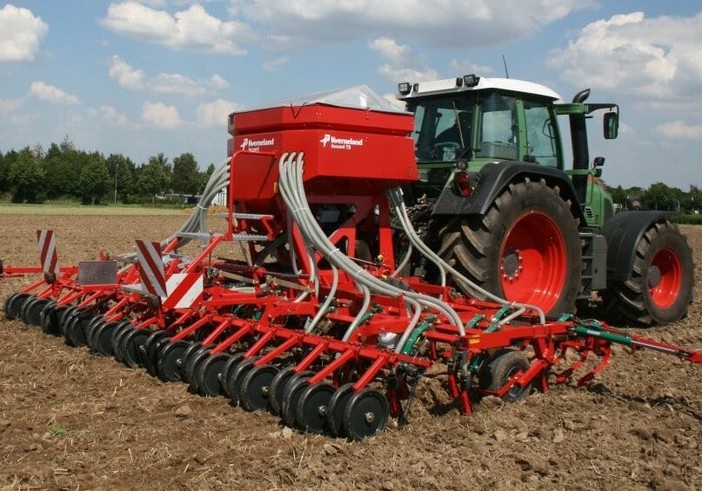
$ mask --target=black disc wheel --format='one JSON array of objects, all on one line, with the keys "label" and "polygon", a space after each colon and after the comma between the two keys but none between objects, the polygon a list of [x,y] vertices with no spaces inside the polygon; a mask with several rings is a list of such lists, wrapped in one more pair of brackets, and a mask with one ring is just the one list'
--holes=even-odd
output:
[{"label": "black disc wheel", "polygon": [[5,316],[6,320],[14,320],[16,317],[16,313],[13,313],[13,305],[16,299],[19,294],[18,293],[14,293],[5,298],[4,307]]},{"label": "black disc wheel", "polygon": [[60,321],[64,311],[69,307],[60,305],[58,305],[55,301],[47,304],[40,314],[40,325],[43,332],[53,335],[60,335]]},{"label": "black disc wheel", "polygon": [[156,354],[160,344],[168,341],[169,336],[166,330],[158,329],[160,330],[153,331],[143,344],[142,349],[142,359],[144,367],[150,375],[155,376],[157,375],[157,367],[156,369],[157,361]]},{"label": "black disc wheel", "polygon": [[97,332],[99,328],[108,323],[102,316],[96,316],[96,318],[86,330],[87,334],[87,344],[91,351],[99,354],[96,348],[95,343],[95,337]]},{"label": "black disc wheel", "polygon": [[244,376],[239,391],[239,404],[247,411],[252,411],[264,410],[268,408],[270,403],[270,389],[272,380],[279,371],[277,367],[269,364],[252,367]]},{"label": "black disc wheel", "polygon": [[230,373],[229,377],[226,381],[228,388],[228,393],[230,398],[231,404],[235,406],[239,404],[241,392],[241,387],[244,376],[252,369],[257,357],[253,357],[251,358],[244,359],[237,364],[237,366]]},{"label": "black disc wheel", "polygon": [[105,322],[104,316],[100,315],[94,315],[91,317],[89,317],[83,321],[83,327],[86,339],[86,344],[92,351],[96,351],[95,350],[92,344],[94,331],[97,326]]},{"label": "black disc wheel", "polygon": [[314,373],[310,371],[303,371],[289,378],[285,384],[280,415],[284,424],[289,427],[296,427],[296,416],[297,402],[301,393],[308,385],[308,381]]},{"label": "black disc wheel", "polygon": [[149,329],[133,329],[133,330],[122,336],[120,345],[121,347],[122,361],[127,367],[134,368],[143,366],[142,348],[147,338],[150,336],[151,332]]},{"label": "black disc wheel", "polygon": [[122,362],[123,356],[120,349],[121,343],[121,338],[134,329],[133,325],[128,321],[119,321],[113,332],[112,337],[112,351],[113,355],[116,360]]},{"label": "black disc wheel", "polygon": [[195,342],[190,344],[190,345],[183,355],[182,364],[182,380],[189,384],[190,384],[193,379],[193,369],[195,368],[195,364],[193,362],[193,358],[201,355],[202,351],[206,349],[200,342]]},{"label": "black disc wheel", "polygon": [[192,343],[185,341],[176,341],[162,344],[156,354],[157,360],[157,371],[159,379],[165,382],[173,382],[182,380],[182,364],[185,353]]},{"label": "black disc wheel", "polygon": [[335,437],[345,437],[346,435],[343,421],[344,409],[348,401],[353,394],[353,389],[354,383],[347,383],[338,387],[330,399],[327,408],[327,428],[330,434]]},{"label": "black disc wheel", "polygon": [[10,295],[6,301],[5,306],[5,316],[7,320],[14,320],[19,317],[21,308],[24,303],[31,295],[27,293],[15,293],[17,294]]},{"label": "black disc wheel", "polygon": [[677,226],[666,220],[662,220],[651,225],[639,239],[634,248],[629,278],[625,281],[613,281],[603,295],[605,312],[615,321],[623,320],[640,326],[661,325],[676,321],[685,316],[693,296],[694,276],[694,267],[691,248]]},{"label": "black disc wheel", "polygon": [[96,327],[93,332],[92,338],[93,348],[96,353],[103,356],[112,356],[113,354],[112,341],[114,332],[118,325],[118,323],[110,322],[104,322]]},{"label": "black disc wheel", "polygon": [[319,434],[323,433],[327,428],[327,418],[330,401],[337,388],[325,383],[317,383],[312,385],[307,385],[301,392],[298,398],[296,406],[296,414],[295,419],[298,427],[303,431]]},{"label": "black disc wheel", "polygon": [[[479,384],[482,389],[492,392],[498,392],[506,385],[511,378],[518,374],[526,372],[529,368],[530,364],[525,354],[522,351],[506,349],[497,351],[491,358],[488,363],[483,365],[479,374]],[[529,394],[531,390],[531,384],[524,387],[515,385],[501,398],[506,402],[514,402],[521,399]]]},{"label": "black disc wheel", "polygon": [[363,389],[350,396],[345,406],[343,413],[343,423],[347,438],[352,440],[359,441],[372,436],[383,430],[387,425],[389,418],[389,405],[385,396],[376,390],[368,389]]},{"label": "black disc wheel", "polygon": [[200,394],[198,375],[198,371],[204,362],[210,355],[210,347],[201,347],[190,354],[185,353],[183,372],[189,385],[188,390],[193,393]]},{"label": "black disc wheel", "polygon": [[[470,215],[453,219],[439,229],[438,234],[440,243],[439,255],[469,280],[491,293],[506,300],[538,306],[548,317],[556,317],[565,312],[573,312],[581,287],[582,265],[578,223],[571,211],[571,202],[562,198],[558,187],[550,187],[544,180],[534,181],[527,178],[523,181],[510,184],[493,202],[484,215]],[[472,296],[480,294],[458,280],[457,287]]]},{"label": "black disc wheel", "polygon": [[227,382],[238,365],[244,358],[244,352],[236,352],[238,353],[231,354],[229,358],[222,369],[222,372],[220,376],[220,380],[224,394],[228,397],[230,397],[229,387]]},{"label": "black disc wheel", "polygon": [[294,366],[290,366],[282,369],[275,375],[271,382],[269,391],[270,393],[270,398],[269,400],[271,413],[280,415],[283,402],[285,386],[289,378],[295,375]]},{"label": "black disc wheel", "polygon": [[71,305],[64,310],[62,315],[60,315],[58,319],[59,321],[59,335],[65,337],[66,337],[66,328],[69,322],[73,315],[81,311],[76,305]]},{"label": "black disc wheel", "polygon": [[41,313],[44,308],[54,300],[45,298],[41,299],[37,298],[27,305],[26,303],[23,320],[29,324],[36,326],[41,326]]},{"label": "black disc wheel", "polygon": [[32,295],[26,299],[23,303],[20,308],[19,318],[26,324],[30,324],[28,317],[28,310],[33,304],[39,300],[37,297]]},{"label": "black disc wheel", "polygon": [[224,367],[231,355],[224,353],[219,353],[210,356],[202,363],[197,373],[198,381],[198,386],[201,394],[207,396],[219,396],[223,394],[223,390],[221,380],[221,374]]},{"label": "black disc wheel", "polygon": [[78,347],[87,345],[87,340],[84,325],[92,316],[88,313],[80,310],[76,310],[69,316],[64,319],[63,330],[64,336],[68,345]]}]

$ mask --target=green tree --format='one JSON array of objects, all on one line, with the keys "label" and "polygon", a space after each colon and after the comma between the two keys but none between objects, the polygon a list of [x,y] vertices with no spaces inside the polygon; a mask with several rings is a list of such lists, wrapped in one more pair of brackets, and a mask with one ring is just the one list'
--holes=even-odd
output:
[{"label": "green tree", "polygon": [[0,151],[0,193],[4,193],[10,190],[9,180],[9,176],[10,160],[8,156],[4,155]]},{"label": "green tree", "polygon": [[120,154],[111,154],[105,161],[109,176],[114,200],[118,200],[127,201],[129,195],[137,194],[136,167],[134,163],[128,158]]},{"label": "green tree", "polygon": [[173,192],[181,194],[193,194],[197,193],[199,186],[199,181],[198,164],[194,157],[191,153],[185,153],[173,159],[173,169],[171,185]]},{"label": "green tree", "polygon": [[611,195],[612,199],[615,204],[619,204],[625,207],[627,199],[627,192],[623,189],[621,185],[620,185],[615,188],[608,188]]},{"label": "green tree", "polygon": [[87,163],[82,168],[79,181],[82,196],[81,196],[83,204],[99,204],[110,189],[110,179],[104,157],[99,152],[95,152],[88,155]]},{"label": "green tree", "polygon": [[37,158],[38,155],[27,146],[18,153],[17,157],[12,163],[9,170],[9,181],[12,188],[12,201],[18,203],[26,202],[33,203],[37,202],[42,195],[45,176],[44,170]]},{"label": "green tree", "polygon": [[63,197],[70,198],[80,198],[84,195],[80,185],[80,178],[83,166],[87,164],[89,158],[87,152],[77,150],[67,136],[60,144],[51,143],[45,159],[46,179],[46,188],[48,197],[54,199]]},{"label": "green tree", "polygon": [[207,184],[215,169],[215,165],[212,163],[210,163],[206,170],[200,173],[199,176],[198,192],[203,192]]},{"label": "green tree", "polygon": [[159,194],[165,193],[170,188],[170,168],[165,157],[162,153],[150,158],[148,163],[140,168],[138,174],[138,183],[139,195],[153,197]]}]

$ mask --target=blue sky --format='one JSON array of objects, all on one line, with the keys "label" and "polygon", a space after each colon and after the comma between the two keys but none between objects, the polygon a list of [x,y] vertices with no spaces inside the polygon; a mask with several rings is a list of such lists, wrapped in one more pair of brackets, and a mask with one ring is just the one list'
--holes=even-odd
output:
[{"label": "blue sky", "polygon": [[226,117],[229,112],[324,90],[366,84],[380,94],[393,95],[398,81],[419,81],[474,73],[484,76],[503,76],[502,55],[506,56],[510,77],[545,83],[569,101],[580,88],[592,88],[591,101],[617,102],[621,107],[622,125],[619,140],[603,142],[600,129],[591,124],[591,156],[602,155],[607,158],[603,176],[610,185],[645,186],[658,181],[687,190],[690,185],[702,186],[702,6],[699,1],[483,0],[182,0],[101,1],[97,0],[18,0],[0,4],[0,151],[61,141],[67,136],[80,149],[127,155],[138,164],[162,151],[170,160],[184,152],[192,152],[202,168],[226,158]]}]

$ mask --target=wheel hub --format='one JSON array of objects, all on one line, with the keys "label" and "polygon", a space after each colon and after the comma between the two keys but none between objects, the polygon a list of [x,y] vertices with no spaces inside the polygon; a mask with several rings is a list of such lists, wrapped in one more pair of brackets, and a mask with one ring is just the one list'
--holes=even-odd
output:
[{"label": "wheel hub", "polygon": [[375,421],[375,414],[372,412],[367,412],[364,414],[364,418],[366,422],[366,423],[371,424]]},{"label": "wheel hub", "polygon": [[509,252],[503,257],[502,262],[501,269],[503,276],[503,278],[512,281],[518,278],[519,274],[522,269],[521,263],[522,259],[520,255],[520,251],[518,249]]}]

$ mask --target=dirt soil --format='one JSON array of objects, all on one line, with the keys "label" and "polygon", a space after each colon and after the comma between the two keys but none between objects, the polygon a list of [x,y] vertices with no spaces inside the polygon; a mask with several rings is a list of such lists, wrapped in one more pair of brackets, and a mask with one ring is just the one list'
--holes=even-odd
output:
[{"label": "dirt soil", "polygon": [[[394,426],[375,438],[359,443],[303,434],[282,427],[278,418],[266,413],[250,413],[230,406],[225,398],[202,398],[189,393],[182,383],[164,384],[140,369],[130,369],[112,359],[96,356],[84,348],[70,348],[59,338],[0,316],[0,487],[15,489],[379,489],[622,489],[702,489],[702,367],[654,352],[630,353],[617,346],[610,365],[588,389],[556,384],[547,393],[536,393],[517,403],[507,404],[487,397],[471,417],[462,416],[446,396],[441,377],[426,380],[413,407],[410,426],[401,429]],[[36,265],[35,229],[49,226],[57,232],[60,263],[65,264],[95,258],[100,248],[116,254],[133,249],[133,238],[161,239],[180,227],[184,217],[0,216],[0,256],[8,265]],[[696,254],[697,293],[688,318],[671,326],[634,332],[664,341],[702,348],[702,228],[686,228]],[[26,278],[0,280],[1,299],[29,282]]]}]

